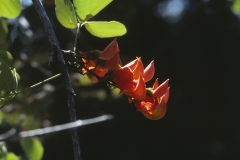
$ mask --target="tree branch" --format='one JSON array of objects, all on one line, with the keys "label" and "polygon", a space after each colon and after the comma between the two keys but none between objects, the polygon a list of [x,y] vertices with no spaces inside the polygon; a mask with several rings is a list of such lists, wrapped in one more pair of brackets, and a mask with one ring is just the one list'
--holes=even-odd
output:
[{"label": "tree branch", "polygon": [[114,117],[110,115],[105,115],[85,120],[76,120],[78,121],[68,123],[45,128],[32,130],[26,131],[18,132],[18,126],[19,128],[18,124],[17,127],[13,128],[6,132],[2,134],[0,134],[0,141],[13,140],[24,138],[37,136],[47,134],[61,131],[76,128],[83,127],[83,126],[101,122],[112,119]]},{"label": "tree branch", "polygon": [[[53,54],[57,54],[57,56],[59,67],[63,76],[65,80],[65,85],[68,92],[68,105],[70,117],[70,121],[72,122],[76,121],[76,114],[74,98],[74,93],[71,82],[69,76],[67,68],[63,57],[62,52],[60,48],[59,43],[57,39],[51,24],[44,8],[40,0],[32,0],[34,5],[36,9],[38,14],[39,14],[40,18],[43,23],[45,31],[47,35],[52,48],[53,48],[53,51],[50,56],[50,63],[53,59]],[[75,128],[70,131],[72,137],[74,152],[75,160],[81,160],[80,145],[78,135],[78,130]]]}]

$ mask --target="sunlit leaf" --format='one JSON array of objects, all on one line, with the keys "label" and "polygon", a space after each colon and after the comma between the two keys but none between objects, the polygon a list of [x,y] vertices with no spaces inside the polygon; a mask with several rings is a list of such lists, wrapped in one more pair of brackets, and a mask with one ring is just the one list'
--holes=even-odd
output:
[{"label": "sunlit leaf", "polygon": [[55,8],[57,18],[62,25],[67,28],[76,28],[77,26],[77,20],[75,14],[73,5],[70,0],[55,0],[56,8],[56,10]]},{"label": "sunlit leaf", "polygon": [[0,48],[0,59],[4,60],[8,65],[10,67],[12,64],[13,57],[12,57],[11,53],[7,52],[9,51],[1,50]]},{"label": "sunlit leaf", "polygon": [[8,153],[7,149],[5,145],[1,144],[0,147],[0,160],[5,157],[6,157]]},{"label": "sunlit leaf", "polygon": [[6,157],[0,159],[1,160],[21,160],[21,158],[14,154],[15,153],[9,152],[6,156]]},{"label": "sunlit leaf", "polygon": [[25,153],[29,159],[34,160],[41,160],[43,155],[44,149],[43,151],[43,147],[41,143],[38,138],[34,137],[35,138],[28,138],[22,139],[21,138],[20,143]]},{"label": "sunlit leaf", "polygon": [[239,13],[240,11],[240,0],[234,0],[233,2],[232,9],[234,13]]},{"label": "sunlit leaf", "polygon": [[7,49],[8,48],[7,39],[8,31],[6,19],[5,21],[4,19],[0,17],[0,34],[1,32],[0,39],[0,49]]},{"label": "sunlit leaf", "polygon": [[93,17],[94,16],[100,11],[104,8],[111,2],[113,1],[111,0],[73,0],[74,6],[75,6],[77,10],[76,11],[81,21],[86,21]]},{"label": "sunlit leaf", "polygon": [[17,91],[18,83],[19,79],[20,81],[20,76],[19,75],[14,68],[12,71],[11,69],[14,81],[13,86],[13,91]]},{"label": "sunlit leaf", "polygon": [[15,85],[14,82],[14,78],[12,73],[11,70],[8,65],[4,60],[0,59],[0,91],[4,90],[7,91],[11,91],[13,90]]},{"label": "sunlit leaf", "polygon": [[20,0],[0,0],[0,17],[13,18],[17,17],[20,14],[21,10],[21,5]]},{"label": "sunlit leaf", "polygon": [[84,25],[89,32],[93,35],[97,37],[104,38],[116,37],[124,35],[126,33],[126,29],[124,25],[123,24],[119,22],[113,21],[105,22],[107,21],[102,21],[96,22],[98,21],[93,21],[91,22],[86,22],[86,24]]},{"label": "sunlit leaf", "polygon": [[2,90],[1,92],[0,90],[0,108],[4,107],[5,104],[12,99],[15,95],[16,94],[10,91],[6,91]]}]

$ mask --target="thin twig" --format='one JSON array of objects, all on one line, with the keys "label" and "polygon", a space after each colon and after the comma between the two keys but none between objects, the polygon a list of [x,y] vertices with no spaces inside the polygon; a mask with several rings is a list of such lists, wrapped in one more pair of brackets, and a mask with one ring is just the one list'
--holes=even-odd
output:
[{"label": "thin twig", "polygon": [[110,115],[105,115],[85,120],[76,120],[78,121],[68,123],[45,128],[32,130],[19,132],[16,130],[18,130],[17,128],[13,128],[6,132],[2,134],[0,134],[0,141],[13,140],[24,138],[37,136],[51,133],[76,128],[83,127],[83,126],[101,122],[112,119],[114,117]]},{"label": "thin twig", "polygon": [[[43,22],[44,28],[54,52],[54,53],[51,54],[57,54],[57,56],[59,67],[63,76],[65,80],[65,85],[68,92],[68,105],[70,117],[70,121],[72,122],[76,121],[76,115],[74,97],[74,93],[71,82],[69,76],[67,68],[63,57],[62,52],[60,48],[59,43],[57,39],[51,24],[44,8],[40,0],[32,0],[35,7],[39,15],[42,22]],[[73,144],[75,160],[81,160],[80,145],[78,135],[78,130],[76,129],[71,129],[70,133],[71,133]]]},{"label": "thin twig", "polygon": [[20,91],[19,91],[15,93],[17,94],[21,93],[27,90],[35,87],[47,82],[60,76],[61,76],[61,73],[57,74],[51,77],[40,82],[35,84]]}]

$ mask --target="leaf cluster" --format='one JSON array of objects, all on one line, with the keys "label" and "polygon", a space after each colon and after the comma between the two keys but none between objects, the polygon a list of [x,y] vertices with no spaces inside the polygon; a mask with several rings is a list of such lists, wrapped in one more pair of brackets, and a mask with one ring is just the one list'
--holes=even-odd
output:
[{"label": "leaf cluster", "polygon": [[116,37],[124,35],[126,33],[126,29],[125,27],[122,23],[115,21],[88,21],[97,14],[110,3],[113,1],[111,0],[73,0],[73,4],[70,0],[57,0],[55,1],[56,7],[56,14],[57,18],[62,25],[67,28],[73,29],[78,27],[79,23],[80,27],[85,26],[86,30],[90,32],[93,35],[97,37],[104,38]]}]

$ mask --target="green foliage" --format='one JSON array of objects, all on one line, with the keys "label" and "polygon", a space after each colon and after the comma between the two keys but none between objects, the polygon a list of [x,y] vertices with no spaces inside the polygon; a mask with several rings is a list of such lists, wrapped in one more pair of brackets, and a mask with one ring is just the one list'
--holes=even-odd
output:
[{"label": "green foliage", "polygon": [[8,47],[7,40],[6,42],[7,39],[8,31],[6,19],[5,21],[4,19],[0,17],[0,34],[1,32],[0,39],[0,49],[7,49]]},{"label": "green foliage", "polygon": [[21,158],[14,154],[15,153],[9,152],[4,158],[0,158],[0,160],[21,160]]},{"label": "green foliage", "polygon": [[5,91],[11,91],[16,88],[13,87],[15,86],[14,77],[11,70],[6,62],[2,59],[0,59],[0,91],[4,90]]},{"label": "green foliage", "polygon": [[233,0],[232,9],[233,12],[235,13],[239,13],[240,11],[240,0]]},{"label": "green foliage", "polygon": [[34,137],[35,138],[28,138],[20,140],[20,143],[25,153],[30,160],[41,160],[43,155],[44,150],[42,145],[38,138]]},{"label": "green foliage", "polygon": [[55,1],[56,7],[56,14],[59,21],[64,27],[69,28],[75,28],[77,27],[77,23],[80,23],[80,26],[85,25],[86,29],[93,35],[101,38],[105,38],[121,36],[125,34],[126,33],[126,29],[124,25],[119,22],[113,21],[108,22],[100,21],[101,22],[95,21],[87,21],[94,16],[109,4],[113,0],[73,0],[73,4],[68,0],[57,0]]},{"label": "green foliage", "polygon": [[104,38],[112,37],[113,35],[117,36],[121,36],[121,35],[126,33],[126,29],[124,25],[118,22],[114,21],[107,22],[105,21],[100,22],[88,21],[90,22],[86,22],[85,26],[88,31],[93,35],[97,37]]},{"label": "green foliage", "polygon": [[[57,18],[62,25],[67,28],[76,28],[77,26],[77,21],[76,16],[74,11],[74,7],[72,3],[71,4],[70,0],[55,0],[56,8],[56,10],[55,8]],[[66,14],[67,13],[69,14]]]},{"label": "green foliage", "polygon": [[8,65],[9,66],[13,65],[12,64],[13,58],[11,54],[12,53],[7,52],[9,51],[1,50],[0,48],[0,59],[4,60]]},{"label": "green foliage", "polygon": [[7,149],[5,145],[0,145],[0,159],[6,157],[8,153]]},{"label": "green foliage", "polygon": [[13,18],[17,17],[20,14],[21,10],[21,5],[20,0],[0,0],[0,17]]},{"label": "green foliage", "polygon": [[111,0],[73,0],[74,6],[76,7],[76,11],[80,19],[80,21],[82,21],[83,22],[88,20],[94,16],[100,11],[104,8],[111,2],[113,1]]},{"label": "green foliage", "polygon": [[[0,59],[0,107],[3,107],[6,103],[6,102],[10,100],[16,95],[16,91],[18,86],[18,82],[20,78],[21,77],[17,74],[15,69],[11,70],[7,63],[2,59]],[[8,52],[3,52],[3,55],[0,55],[1,58],[1,56],[4,58],[10,63],[11,63],[11,58],[12,58],[10,53]]]}]

